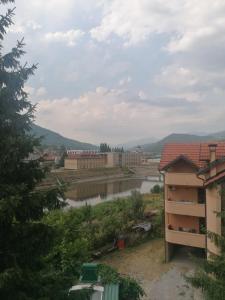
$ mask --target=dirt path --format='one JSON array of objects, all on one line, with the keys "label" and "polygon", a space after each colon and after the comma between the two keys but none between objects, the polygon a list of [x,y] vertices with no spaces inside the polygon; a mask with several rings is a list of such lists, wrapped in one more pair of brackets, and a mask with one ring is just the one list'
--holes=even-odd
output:
[{"label": "dirt path", "polygon": [[127,249],[120,252],[116,252],[104,258],[100,261],[115,267],[120,273],[129,275],[137,279],[141,284],[145,291],[146,295],[143,299],[148,300],[202,300],[200,293],[187,284],[182,274],[187,274],[193,272],[195,266],[185,254],[185,256],[179,255],[170,263],[164,263],[164,244],[163,240],[154,240],[133,248]]}]

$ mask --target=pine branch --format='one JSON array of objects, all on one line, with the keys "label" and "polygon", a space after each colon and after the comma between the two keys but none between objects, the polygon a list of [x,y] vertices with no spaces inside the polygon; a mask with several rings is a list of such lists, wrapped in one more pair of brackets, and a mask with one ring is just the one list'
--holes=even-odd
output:
[{"label": "pine branch", "polygon": [[25,47],[24,40],[23,38],[21,41],[17,41],[17,43],[16,47],[13,47],[11,51],[3,56],[2,55],[1,61],[1,65],[3,69],[5,68],[9,69],[8,68],[16,69],[20,67],[20,64],[19,59],[26,53],[23,49],[24,45]]},{"label": "pine branch", "polygon": [[225,238],[222,236],[213,232],[209,231],[208,230],[207,235],[213,242],[214,242],[216,246],[221,248],[223,252],[225,249]]},{"label": "pine branch", "polygon": [[14,16],[14,12],[15,8],[11,9],[8,9],[5,15],[0,15],[0,38],[2,41],[5,34],[6,34],[6,30],[9,26],[13,24],[12,17]]},{"label": "pine branch", "polygon": [[10,2],[10,3],[14,3],[16,1],[14,0],[0,0],[0,4],[3,3],[1,4],[6,4]]}]

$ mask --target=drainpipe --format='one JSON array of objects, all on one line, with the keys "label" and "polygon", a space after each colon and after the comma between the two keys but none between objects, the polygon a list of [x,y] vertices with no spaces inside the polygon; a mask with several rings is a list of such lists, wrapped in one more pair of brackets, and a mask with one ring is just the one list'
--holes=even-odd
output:
[{"label": "drainpipe", "polygon": [[[210,157],[210,163],[211,163],[216,160],[216,152],[217,144],[209,144],[208,147],[209,147]],[[212,168],[211,170],[210,168],[210,177],[215,176],[216,174],[216,168]]]},{"label": "drainpipe", "polygon": [[166,237],[165,222],[165,213],[166,215],[165,208],[165,194],[166,196],[165,190],[166,186],[165,185],[165,173],[161,171],[159,171],[160,175],[164,176],[163,177],[164,193],[164,200],[163,198],[164,202],[163,200],[164,204],[163,203],[164,207],[164,213],[163,224],[164,240],[165,256],[165,260],[167,260],[167,252],[166,241]]},{"label": "drainpipe", "polygon": [[[205,222],[207,228],[207,218],[206,205],[206,201],[205,204]],[[201,177],[197,174],[197,176],[196,174],[197,178],[203,181],[203,186],[204,188],[205,179]],[[205,248],[206,252],[206,256],[207,254],[207,234],[205,238],[206,250]]]},{"label": "drainpipe", "polygon": [[[213,144],[213,143],[208,145],[209,149],[210,157],[210,163],[211,163],[216,160],[216,152],[217,144]],[[210,172],[210,177],[215,176],[216,174],[216,168],[212,169],[210,167],[209,174]],[[207,203],[205,203],[205,216],[206,230],[207,228],[207,207],[206,209]],[[201,179],[203,182],[203,188],[205,184],[205,182],[206,180],[198,175],[197,174],[197,178]],[[206,256],[207,254],[207,248],[208,250],[207,241],[207,233],[206,236]]]}]

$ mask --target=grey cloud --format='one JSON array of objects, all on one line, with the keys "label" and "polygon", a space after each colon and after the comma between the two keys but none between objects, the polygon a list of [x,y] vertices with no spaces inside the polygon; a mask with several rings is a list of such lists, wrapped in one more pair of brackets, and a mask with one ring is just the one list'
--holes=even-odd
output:
[{"label": "grey cloud", "polygon": [[[37,117],[39,124],[78,139],[94,142],[106,140],[116,143],[125,140],[135,139],[139,136],[161,136],[172,131],[194,131],[204,125],[204,132],[210,129],[221,130],[224,125],[223,117],[225,113],[224,100],[225,59],[224,58],[225,42],[223,25],[225,21],[225,5],[223,0],[214,2],[207,0],[164,1],[120,0],[105,1],[85,0],[31,0],[28,5],[26,0],[17,0],[16,21],[15,30],[9,32],[5,45],[6,49],[12,46],[18,38],[25,37],[27,54],[25,60],[40,64],[36,73],[27,83],[33,103],[39,102]],[[73,30],[80,30],[84,35],[77,39],[69,34]],[[63,112],[66,117],[62,120],[58,117]],[[50,37],[51,42],[46,42],[45,36]],[[158,126],[148,126],[150,121]]]}]

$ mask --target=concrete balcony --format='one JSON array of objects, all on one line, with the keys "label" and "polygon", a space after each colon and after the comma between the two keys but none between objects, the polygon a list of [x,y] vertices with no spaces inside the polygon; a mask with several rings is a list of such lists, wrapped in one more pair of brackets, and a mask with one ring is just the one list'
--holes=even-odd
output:
[{"label": "concrete balcony", "polygon": [[165,201],[165,212],[168,213],[181,215],[192,216],[201,217],[205,217],[205,204],[200,204],[192,202],[186,202],[170,201],[166,200],[168,201]]},{"label": "concrete balcony", "polygon": [[201,187],[203,186],[203,182],[201,179],[197,178],[196,174],[192,173],[166,173],[165,178],[165,184],[173,186],[192,186]]},{"label": "concrete balcony", "polygon": [[195,247],[201,248],[205,248],[206,246],[206,237],[204,234],[192,233],[187,232],[179,231],[168,229],[166,229],[166,237],[165,237],[167,242],[177,244]]}]

